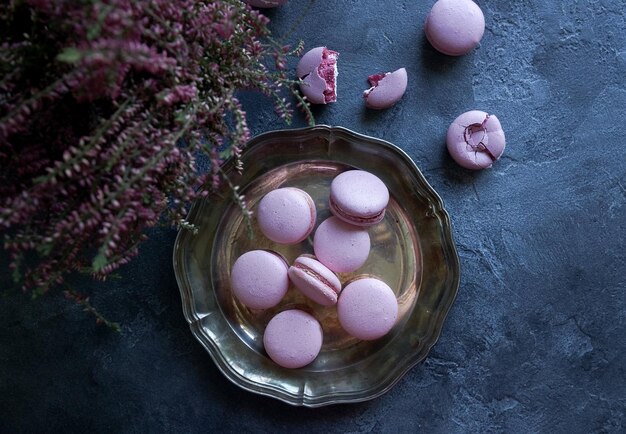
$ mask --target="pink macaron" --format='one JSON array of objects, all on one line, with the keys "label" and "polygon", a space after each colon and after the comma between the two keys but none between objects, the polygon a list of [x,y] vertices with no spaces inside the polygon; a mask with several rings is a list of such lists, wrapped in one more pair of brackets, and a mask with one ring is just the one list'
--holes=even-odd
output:
[{"label": "pink macaron", "polygon": [[478,45],[484,33],[485,27],[485,21],[483,13],[478,5],[470,0],[438,0],[433,6],[427,17],[424,29],[427,38],[433,47],[442,53],[453,56],[460,56],[468,53]]},{"label": "pink macaron", "polygon": [[310,256],[302,255],[297,258],[288,270],[288,275],[290,279],[299,290],[306,296],[317,303],[324,306],[331,306],[337,303],[338,295],[341,291],[341,283],[336,275],[329,269],[320,262]]},{"label": "pink macaron", "polygon": [[397,300],[391,288],[381,280],[373,278],[362,278],[352,282],[343,289],[337,305],[338,318],[341,325],[348,334],[362,340],[373,340],[382,337],[392,329],[398,317],[398,305]]},{"label": "pink macaron", "polygon": [[307,238],[312,231],[316,221],[316,208],[313,200],[308,193],[300,189],[292,187],[287,187],[274,190],[266,194],[259,203],[256,213],[258,223],[261,231],[272,241],[282,244],[295,244]]},{"label": "pink macaron", "polygon": [[407,73],[405,68],[401,68],[396,71],[371,75],[368,78],[371,87],[363,93],[367,108],[378,109],[385,109],[389,108],[402,98],[407,88]]},{"label": "pink macaron", "polygon": [[236,260],[232,268],[230,278],[233,293],[238,300],[247,307],[254,309],[266,309],[277,305],[287,292],[289,283],[288,274],[288,265],[282,257],[276,253],[264,250],[254,250],[243,254]]},{"label": "pink macaron", "polygon": [[450,154],[455,161],[463,167],[474,170],[478,170],[490,167],[497,160],[501,157],[505,148],[505,136],[498,118],[483,111],[474,110],[462,114],[453,121],[447,132],[447,147]]},{"label": "pink macaron", "polygon": [[320,323],[311,315],[301,310],[293,309],[281,312],[272,318],[265,329],[263,340],[265,349],[269,357],[280,366],[287,368],[299,368],[307,365],[313,361],[320,352],[323,340],[323,333]]},{"label": "pink macaron", "polygon": [[337,66],[338,53],[325,47],[316,47],[304,54],[298,63],[296,73],[301,82],[300,88],[303,95],[305,95],[310,102],[316,104],[325,104],[335,102],[337,98],[336,89],[338,71]]},{"label": "pink macaron", "polygon": [[381,179],[371,173],[361,170],[352,170],[341,173],[333,179],[330,189],[330,210],[338,218],[348,223],[359,226],[370,226],[379,223],[384,218],[385,210],[389,200],[389,191]]},{"label": "pink macaron", "polygon": [[317,229],[314,236],[314,249],[315,255],[318,260],[332,271],[341,273],[354,271],[361,267],[366,261],[369,255],[370,247],[370,238],[367,230],[361,227],[352,225],[344,222],[336,217],[330,217],[321,223]]}]

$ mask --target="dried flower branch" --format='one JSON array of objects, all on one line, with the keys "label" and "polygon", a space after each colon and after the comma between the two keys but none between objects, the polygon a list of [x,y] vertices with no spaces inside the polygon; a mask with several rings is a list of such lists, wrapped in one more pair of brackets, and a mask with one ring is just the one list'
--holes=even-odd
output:
[{"label": "dried flower branch", "polygon": [[69,300],[73,301],[84,308],[83,310],[93,315],[96,319],[96,324],[103,324],[113,330],[117,332],[121,332],[121,327],[119,323],[110,321],[105,318],[98,310],[96,310],[90,302],[90,298],[83,295],[71,289],[68,289],[63,291],[64,296]]},{"label": "dried flower branch", "polygon": [[[293,109],[283,95],[294,91],[296,83],[286,73],[286,57],[302,52],[302,44],[290,49],[269,38],[268,19],[239,0],[197,1],[133,0],[14,0],[0,5],[0,202],[0,226],[4,231],[4,246],[10,255],[14,279],[37,296],[62,281],[69,272],[87,270],[102,279],[137,254],[146,228],[156,225],[166,216],[169,222],[189,229],[192,225],[184,219],[188,202],[208,192],[201,186],[215,186],[224,178],[220,168],[224,158],[234,157],[243,171],[239,157],[250,135],[244,110],[235,93],[240,89],[255,89],[272,98],[278,114],[289,124]],[[196,156],[206,154],[211,164],[209,173],[197,174]],[[307,102],[296,93],[299,105],[311,122],[312,118]],[[248,213],[244,200],[232,185],[235,201]]]}]

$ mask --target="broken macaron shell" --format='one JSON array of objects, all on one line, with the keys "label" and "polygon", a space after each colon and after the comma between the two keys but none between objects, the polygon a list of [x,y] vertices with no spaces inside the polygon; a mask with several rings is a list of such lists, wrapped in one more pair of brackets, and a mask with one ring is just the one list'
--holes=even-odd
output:
[{"label": "broken macaron shell", "polygon": [[468,169],[478,170],[490,167],[503,153],[505,146],[505,136],[498,118],[483,111],[473,110],[462,114],[453,121],[447,132],[447,148],[452,158],[461,166]]},{"label": "broken macaron shell", "polygon": [[336,82],[338,73],[337,64],[338,53],[325,47],[316,47],[304,54],[298,63],[296,72],[298,77],[301,81],[300,88],[303,95],[305,95],[310,102],[316,104],[325,104],[335,102],[337,97],[336,92]]},{"label": "broken macaron shell", "polygon": [[366,107],[374,109],[386,109],[391,107],[402,98],[406,90],[407,84],[407,73],[405,68],[401,68],[396,71],[372,75],[368,77],[371,87],[365,91],[363,95],[366,102]]}]

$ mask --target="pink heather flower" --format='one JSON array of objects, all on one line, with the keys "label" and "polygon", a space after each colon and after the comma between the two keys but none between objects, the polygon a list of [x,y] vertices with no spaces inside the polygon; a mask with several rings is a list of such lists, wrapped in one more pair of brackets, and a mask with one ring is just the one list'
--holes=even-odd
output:
[{"label": "pink heather flower", "polygon": [[186,103],[192,101],[196,97],[198,92],[197,88],[193,85],[178,85],[172,89],[166,92],[166,94],[162,97],[163,103],[169,106],[178,103]]},{"label": "pink heather flower", "polygon": [[[11,258],[10,268],[23,288],[43,292],[75,270],[88,270],[101,279],[136,255],[146,229],[166,219],[175,224],[185,217],[186,205],[220,183],[221,175],[220,151],[225,145],[237,160],[250,135],[244,110],[233,91],[239,89],[256,89],[267,95],[279,95],[283,83],[288,90],[293,87],[283,71],[290,50],[269,40],[268,19],[239,0],[198,1],[194,0],[112,0],[105,2],[80,2],[72,0],[31,0],[0,4],[0,26],[8,39],[0,41],[0,174],[0,226],[4,231],[4,246]],[[209,174],[198,174],[195,156],[203,152],[210,162]],[[274,102],[287,121],[292,112],[279,96]],[[17,29],[8,25],[16,16],[33,21]],[[244,201],[236,193],[233,198],[246,210]]]}]

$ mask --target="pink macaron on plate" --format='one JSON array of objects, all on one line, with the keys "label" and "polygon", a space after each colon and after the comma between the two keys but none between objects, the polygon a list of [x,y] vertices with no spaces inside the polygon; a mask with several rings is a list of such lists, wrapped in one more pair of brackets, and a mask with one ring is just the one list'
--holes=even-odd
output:
[{"label": "pink macaron on plate", "polygon": [[[239,175],[232,161],[227,161],[223,169],[245,198],[254,218],[246,219],[225,185],[214,194],[193,204],[188,220],[198,227],[197,234],[181,230],[174,246],[174,267],[181,294],[184,313],[192,332],[227,378],[244,389],[298,406],[317,407],[335,403],[364,401],[379,396],[396,384],[409,369],[424,359],[439,337],[445,318],[455,298],[459,282],[459,263],[448,216],[439,197],[407,154],[391,143],[359,134],[343,128],[320,125],[302,129],[274,131],[254,137],[241,155],[246,171]],[[388,198],[383,196],[384,215],[379,204],[360,218],[382,215],[381,220],[371,225],[353,226],[353,234],[336,225],[317,232],[324,221],[341,222],[330,210],[331,183],[340,175],[355,170],[365,171],[380,179],[388,191]],[[251,308],[245,292],[231,285],[235,262],[248,251],[276,251],[290,266],[288,290],[278,304],[262,309]],[[316,209],[314,228],[307,237],[296,243],[276,243],[264,233],[257,218],[262,199],[272,191],[283,188],[298,188],[311,197]],[[299,344],[300,337],[294,335],[293,344],[283,348],[272,336],[290,331],[289,322],[275,321],[264,338],[271,321],[284,311],[305,312],[296,316],[311,326],[307,339],[311,346],[297,351],[300,356],[311,356],[293,363],[283,357]],[[345,252],[352,262],[346,267],[335,265],[343,258],[331,249],[325,250],[322,235],[328,238],[343,236],[351,243],[364,242],[363,246]],[[363,310],[357,298],[369,291],[380,298],[379,304],[397,305],[397,309]],[[350,289],[343,300],[336,281],[344,290],[352,280],[377,279],[385,286]],[[323,338],[317,355],[317,329],[307,315],[319,322]],[[362,335],[354,325],[368,320],[373,328]],[[343,210],[352,216],[351,204],[336,196]],[[303,219],[302,234],[294,238],[300,239],[309,229]],[[340,304],[342,312],[343,328],[338,315]],[[369,249],[362,259],[356,256]]]}]

